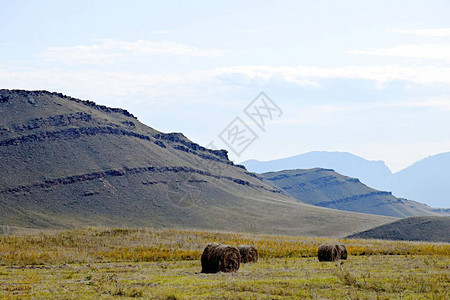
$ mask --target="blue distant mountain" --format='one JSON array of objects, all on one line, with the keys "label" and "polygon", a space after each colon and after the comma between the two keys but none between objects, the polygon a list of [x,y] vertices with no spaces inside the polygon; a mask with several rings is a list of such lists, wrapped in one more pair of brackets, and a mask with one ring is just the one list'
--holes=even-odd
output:
[{"label": "blue distant mountain", "polygon": [[392,177],[392,173],[383,161],[370,161],[347,152],[337,152],[315,151],[299,155],[281,159],[263,162],[255,160],[249,160],[242,163],[249,171],[260,173],[293,169],[301,169],[324,168],[332,169],[341,174],[346,176],[358,178],[363,182],[376,189],[384,189],[386,178]]},{"label": "blue distant mountain", "polygon": [[393,174],[383,161],[371,161],[346,152],[337,152],[316,151],[286,158],[269,161],[265,161],[249,160],[241,163],[251,172],[261,173],[295,169],[328,168],[346,176],[358,178],[362,182],[375,189],[382,190],[392,191],[395,196],[409,199],[425,203],[433,207],[450,207],[450,152],[441,154],[426,158],[399,172]]},{"label": "blue distant mountain", "polygon": [[395,194],[407,198],[426,203],[431,206],[450,208],[450,152],[448,152],[426,158],[415,163],[409,167],[401,171],[394,174],[385,186]]}]

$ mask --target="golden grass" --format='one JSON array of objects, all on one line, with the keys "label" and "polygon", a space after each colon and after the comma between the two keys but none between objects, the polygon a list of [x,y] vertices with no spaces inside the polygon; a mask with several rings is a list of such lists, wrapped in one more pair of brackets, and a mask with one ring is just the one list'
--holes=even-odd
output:
[{"label": "golden grass", "polygon": [[400,242],[373,240],[340,240],[321,238],[283,236],[265,235],[255,235],[243,233],[212,232],[204,231],[137,229],[104,229],[95,228],[56,232],[43,232],[38,234],[7,236],[0,237],[0,265],[29,265],[128,261],[141,262],[146,262],[172,260],[197,260],[207,243],[216,242],[232,245],[245,244],[256,246],[262,258],[313,257],[317,256],[317,248],[319,244],[337,242],[346,244],[350,255],[420,255],[424,254],[433,255],[450,255],[450,245],[446,244],[411,242]]},{"label": "golden grass", "polygon": [[[12,299],[33,298],[89,299],[121,297],[128,298],[142,297],[149,299],[300,299],[311,298],[386,299],[398,298],[411,299],[448,299],[450,287],[450,244],[399,242],[372,240],[338,240],[348,246],[349,260],[337,263],[322,263],[317,260],[317,246],[323,243],[333,243],[339,241],[332,239],[261,235],[237,233],[176,230],[120,229],[94,228],[65,231],[42,232],[37,234],[5,236],[0,237],[0,298]],[[201,268],[199,258],[205,245],[213,241],[232,245],[247,244],[256,246],[260,253],[260,261],[255,264],[244,264],[236,274],[199,274]]]}]

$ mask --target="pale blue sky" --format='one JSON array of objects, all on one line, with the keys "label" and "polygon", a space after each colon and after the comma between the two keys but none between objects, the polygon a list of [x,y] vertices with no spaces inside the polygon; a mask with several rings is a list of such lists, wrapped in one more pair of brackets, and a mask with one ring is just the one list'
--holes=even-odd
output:
[{"label": "pale blue sky", "polygon": [[222,1],[14,1],[0,0],[0,88],[45,89],[128,109],[146,124],[159,130],[184,132],[191,139],[204,145],[212,141],[219,147],[226,147],[217,136],[237,115],[248,122],[243,110],[260,91],[265,91],[284,111],[284,115],[268,124],[265,134],[250,124],[260,137],[239,157],[230,153],[232,159],[239,161],[251,158],[266,160],[289,156],[313,150],[346,151],[371,159],[384,160],[394,172],[423,157],[450,150],[450,1]]}]

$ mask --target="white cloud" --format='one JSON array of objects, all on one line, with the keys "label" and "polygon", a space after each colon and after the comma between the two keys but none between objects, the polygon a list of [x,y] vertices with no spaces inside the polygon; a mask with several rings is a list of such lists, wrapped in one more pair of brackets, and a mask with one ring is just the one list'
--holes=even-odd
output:
[{"label": "white cloud", "polygon": [[145,102],[149,104],[165,104],[176,102],[196,102],[205,101],[204,95],[214,93],[224,88],[224,83],[216,78],[214,70],[201,70],[182,73],[165,73],[151,74],[119,71],[115,72],[97,70],[69,71],[65,69],[37,70],[9,70],[0,68],[0,79],[1,87],[12,89],[48,90],[66,93],[72,96],[102,100],[107,99],[117,103],[130,101],[135,102]]},{"label": "white cloud", "polygon": [[427,99],[410,101],[394,103],[383,104],[382,107],[389,108],[396,108],[394,107],[403,108],[436,108],[442,110],[450,110],[450,98],[448,99],[442,99],[430,98],[432,99]]},{"label": "white cloud", "polygon": [[[284,118],[272,121],[274,124],[285,125],[299,125],[312,124],[316,126],[320,125],[331,126],[337,116],[343,116],[349,120],[348,115],[358,116],[367,114],[376,110],[384,110],[384,113],[391,109],[400,108],[437,109],[435,110],[443,111],[450,110],[450,98],[432,98],[428,99],[403,100],[392,102],[378,102],[372,103],[362,102],[358,103],[341,101],[331,104],[315,104],[297,105],[288,109],[289,113],[287,115],[294,116],[290,118]],[[303,116],[300,118],[297,116]]]},{"label": "white cloud", "polygon": [[211,57],[223,55],[223,51],[215,49],[206,50],[174,42],[163,41],[161,42],[155,42],[143,40],[139,40],[132,42],[121,41],[117,40],[106,39],[104,40],[98,40],[95,44],[89,45],[81,45],[65,47],[51,47],[39,55],[41,58],[51,61],[57,61],[69,64],[102,64],[115,62],[120,59],[143,58],[158,55],[196,56],[202,57],[207,56]]},{"label": "white cloud", "polygon": [[416,35],[426,36],[439,37],[446,37],[450,36],[450,28],[436,28],[434,29],[396,29],[392,31],[394,32],[403,34]]},{"label": "white cloud", "polygon": [[366,55],[383,56],[402,57],[406,58],[429,59],[450,61],[450,44],[422,44],[416,45],[409,44],[405,45],[401,45],[389,48],[371,48],[363,50],[358,49],[345,52],[351,54],[359,54]]},{"label": "white cloud", "polygon": [[[376,66],[348,66],[333,68],[325,68],[302,65],[295,67],[260,65],[262,66],[236,66],[184,72],[178,72],[151,74],[132,72],[112,72],[97,70],[70,71],[65,69],[38,70],[0,69],[0,81],[3,87],[10,88],[37,89],[46,89],[67,92],[80,96],[87,95],[92,98],[127,99],[129,95],[138,95],[142,98],[157,102],[172,100],[177,101],[201,101],[202,95],[215,95],[225,90],[241,89],[243,83],[255,86],[263,86],[271,80],[282,81],[299,85],[314,87],[320,85],[322,80],[343,79],[372,80],[381,86],[386,82],[398,80],[427,85],[450,85],[450,67],[429,66],[425,67],[409,67],[396,65]],[[435,104],[448,107],[448,103],[440,102]]]},{"label": "white cloud", "polygon": [[352,65],[348,66],[331,68],[308,66],[301,65],[296,67],[276,66],[262,66],[239,66],[220,68],[213,71],[215,74],[230,75],[235,74],[240,75],[249,80],[256,79],[261,79],[267,81],[271,79],[279,79],[288,82],[311,86],[318,85],[318,80],[323,79],[358,79],[371,80],[379,83],[383,83],[396,80],[407,81],[428,85],[437,84],[450,85],[450,67],[440,66],[418,66],[386,65],[360,66]]}]

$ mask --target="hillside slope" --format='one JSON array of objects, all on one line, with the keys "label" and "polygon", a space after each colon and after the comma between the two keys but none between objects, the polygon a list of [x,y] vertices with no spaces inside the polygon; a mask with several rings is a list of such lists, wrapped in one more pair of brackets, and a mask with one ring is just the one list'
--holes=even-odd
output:
[{"label": "hillside slope", "polygon": [[264,173],[259,176],[276,187],[284,191],[291,196],[303,202],[319,206],[348,211],[367,213],[390,216],[401,217],[445,214],[445,212],[414,201],[396,198],[389,192],[375,190],[363,184],[357,179],[344,176],[330,169],[315,168],[304,170],[290,170],[275,172]]},{"label": "hillside slope", "polygon": [[362,232],[349,236],[349,238],[379,239],[394,240],[424,241],[443,242],[450,243],[450,217],[412,217],[403,219],[387,224]]},{"label": "hillside slope", "polygon": [[341,174],[359,179],[370,186],[376,188],[380,189],[385,186],[385,179],[390,177],[392,173],[383,161],[370,161],[350,153],[344,152],[314,151],[290,157],[268,161],[249,160],[241,163],[250,171],[260,173],[272,172],[295,169],[304,169],[321,168],[332,169]]},{"label": "hillside slope", "polygon": [[223,150],[210,150],[195,144],[179,133],[162,133],[141,123],[129,112],[98,105],[59,94],[42,91],[0,90],[0,166],[2,173],[0,180],[0,224],[22,227],[39,227],[54,228],[105,225],[118,226],[187,227],[258,232],[329,236],[343,236],[392,221],[390,218],[331,210],[300,203],[261,181],[256,176],[228,160],[227,152]]}]

